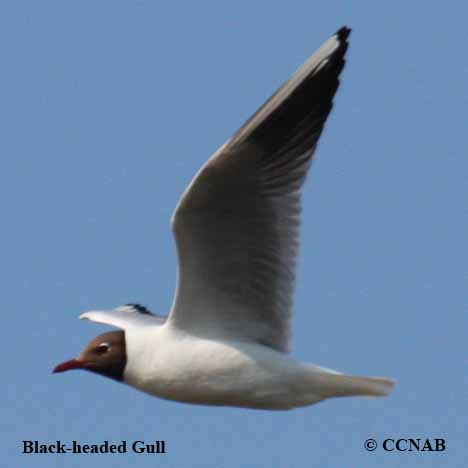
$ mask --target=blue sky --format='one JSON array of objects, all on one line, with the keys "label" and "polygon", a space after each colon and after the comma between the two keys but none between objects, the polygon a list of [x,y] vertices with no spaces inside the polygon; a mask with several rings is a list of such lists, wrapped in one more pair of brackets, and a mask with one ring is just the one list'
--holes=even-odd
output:
[{"label": "blue sky", "polygon": [[[467,7],[462,2],[417,4],[400,0],[389,2],[229,2],[62,2],[45,0],[41,2],[3,2],[0,18],[0,127],[2,230],[2,297],[3,325],[2,456],[5,466],[66,467],[94,466],[229,467],[466,467],[467,363],[467,292],[468,108]],[[159,313],[166,313],[172,303],[176,258],[168,220],[181,192],[207,157],[334,31],[345,24],[353,28],[347,64],[338,95],[307,183],[295,304],[293,354],[300,359],[357,374],[393,376],[399,383],[389,399],[335,399],[312,407],[281,413],[190,406],[156,399],[106,379],[82,372],[51,375],[53,365],[78,353],[87,341],[108,328],[76,320],[81,311],[139,301]],[[167,455],[21,455],[21,440],[94,442],[165,439]],[[380,441],[388,437],[445,438],[447,449],[444,453],[366,452],[362,443],[370,437]]]}]

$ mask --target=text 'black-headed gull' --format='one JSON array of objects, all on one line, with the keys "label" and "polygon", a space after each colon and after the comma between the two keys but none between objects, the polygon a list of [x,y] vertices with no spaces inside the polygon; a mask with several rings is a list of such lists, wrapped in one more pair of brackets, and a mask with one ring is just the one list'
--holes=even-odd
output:
[{"label": "text 'black-headed gull'", "polygon": [[318,141],[330,110],[344,64],[350,29],[343,27],[321,46],[273,96],[203,166],[183,194],[173,215],[172,224],[178,251],[178,281],[173,306],[167,318],[156,316],[139,304],[130,304],[106,311],[93,311],[82,314],[80,318],[114,326],[122,330],[105,333],[92,340],[78,357],[57,366],[53,372],[84,369],[118,380],[143,391],[166,399],[198,404],[282,410],[313,404],[328,398],[342,396],[385,396],[392,390],[394,383],[391,379],[351,376],[297,361],[287,354],[301,206],[301,190]]}]

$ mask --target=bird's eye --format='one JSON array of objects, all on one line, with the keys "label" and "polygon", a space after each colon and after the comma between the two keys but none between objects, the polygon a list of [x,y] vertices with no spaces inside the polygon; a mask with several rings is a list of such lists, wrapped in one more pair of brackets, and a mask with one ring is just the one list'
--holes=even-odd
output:
[{"label": "bird's eye", "polygon": [[105,354],[110,349],[110,345],[107,343],[100,343],[95,349],[98,354]]}]

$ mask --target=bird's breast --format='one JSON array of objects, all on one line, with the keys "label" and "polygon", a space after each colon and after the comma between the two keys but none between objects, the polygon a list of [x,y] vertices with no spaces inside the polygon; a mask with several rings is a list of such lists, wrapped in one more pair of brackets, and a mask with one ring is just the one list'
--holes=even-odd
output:
[{"label": "bird's breast", "polygon": [[127,356],[128,360],[124,375],[124,382],[147,393],[167,399],[200,404],[258,407],[274,400],[284,401],[290,391],[297,372],[297,365],[292,359],[285,355],[260,345],[213,340],[195,337],[171,330],[165,326],[154,332],[129,333],[127,337]]}]

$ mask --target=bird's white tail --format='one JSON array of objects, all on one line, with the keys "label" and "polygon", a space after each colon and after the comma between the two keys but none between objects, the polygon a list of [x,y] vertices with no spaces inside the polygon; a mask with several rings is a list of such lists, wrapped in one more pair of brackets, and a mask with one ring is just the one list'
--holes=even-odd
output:
[{"label": "bird's white tail", "polygon": [[319,384],[325,398],[348,396],[369,396],[376,397],[388,395],[392,390],[395,384],[394,380],[386,378],[376,377],[369,377],[351,376],[337,373],[319,372],[315,374],[314,380]]}]

